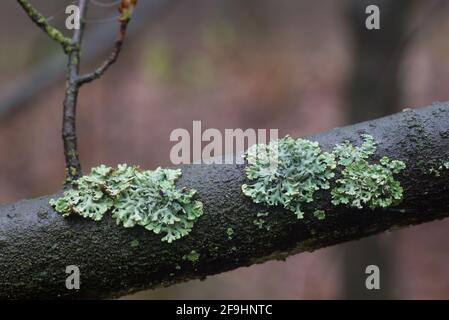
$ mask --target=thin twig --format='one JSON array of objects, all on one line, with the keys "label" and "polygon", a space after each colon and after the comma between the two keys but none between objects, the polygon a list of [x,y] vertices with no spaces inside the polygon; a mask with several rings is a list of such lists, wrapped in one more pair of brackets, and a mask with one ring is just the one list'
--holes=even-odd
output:
[{"label": "thin twig", "polygon": [[81,166],[79,158],[77,146],[76,125],[76,108],[79,89],[78,79],[79,75],[80,57],[81,47],[85,25],[85,18],[87,11],[87,0],[79,0],[80,17],[80,24],[79,28],[74,30],[70,45],[70,50],[68,50],[68,59],[65,96],[63,106],[63,120],[62,135],[64,147],[64,152],[66,164],[66,184],[67,184],[76,179],[81,175]]},{"label": "thin twig", "polygon": [[52,39],[62,45],[65,52],[68,52],[68,49],[71,43],[71,40],[63,35],[61,31],[52,26],[43,15],[38,12],[27,0],[17,0],[19,4],[34,23],[48,35]]},{"label": "thin twig", "polygon": [[72,38],[70,39],[66,37],[58,30],[51,26],[45,18],[26,0],[17,0],[27,14],[36,25],[43,30],[53,39],[61,44],[68,57],[65,96],[63,106],[63,118],[62,135],[64,147],[64,153],[66,165],[66,175],[65,184],[67,185],[81,176],[81,166],[79,158],[77,146],[76,125],[76,109],[79,90],[82,85],[98,78],[117,60],[125,37],[127,27],[134,9],[138,0],[121,0],[119,7],[120,16],[119,20],[120,26],[114,49],[111,54],[100,67],[90,74],[80,77],[79,74],[81,55],[81,47],[85,26],[88,0],[79,0],[78,4],[80,12],[80,24],[79,28],[74,30]]},{"label": "thin twig", "polygon": [[[113,50],[109,56],[102,64],[102,65],[92,72],[83,76],[79,77],[78,82],[80,86],[87,83],[91,82],[100,77],[106,72],[111,65],[115,63],[119,56],[122,48],[125,37],[128,24],[130,20],[130,15],[123,15],[123,9],[121,9],[122,16],[119,19],[120,26],[115,43]],[[122,1],[122,4],[120,8],[123,8],[123,4],[127,1]],[[132,5],[135,6],[136,4],[135,0]]]},{"label": "thin twig", "polygon": [[[0,122],[8,116],[13,116],[19,111],[35,104],[29,103],[35,96],[44,92],[60,80],[61,71],[65,64],[65,59],[57,54],[50,54],[42,61],[17,77],[17,80],[13,81],[8,86],[0,88]],[[139,3],[139,11],[135,11],[133,15],[133,23],[128,26],[127,37],[137,33],[144,28],[147,28],[158,22],[160,17],[166,12],[180,3],[175,0],[152,0]],[[110,35],[110,24],[101,24],[85,35],[83,42],[83,63],[90,64],[101,56],[106,55],[110,52],[108,49],[104,48],[106,43],[113,43],[116,37]],[[90,21],[86,18],[86,25]]]}]

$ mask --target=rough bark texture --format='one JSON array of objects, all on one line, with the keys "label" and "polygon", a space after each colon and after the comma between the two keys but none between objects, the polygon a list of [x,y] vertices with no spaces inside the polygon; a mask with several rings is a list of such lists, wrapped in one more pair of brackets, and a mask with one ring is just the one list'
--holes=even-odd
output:
[{"label": "rough bark texture", "polygon": [[[392,116],[330,131],[310,138],[319,141],[325,149],[331,149],[335,144],[347,139],[360,144],[360,133],[370,133],[379,143],[374,159],[385,155],[406,162],[407,167],[398,178],[404,188],[404,199],[400,207],[383,210],[356,210],[331,206],[324,195],[322,205],[328,208],[326,218],[320,221],[309,214],[302,220],[297,220],[293,214],[278,208],[271,209],[266,221],[271,230],[260,229],[253,222],[260,208],[241,193],[241,186],[245,181],[242,165],[185,165],[179,185],[197,189],[200,198],[204,203],[205,214],[197,221],[191,234],[171,244],[161,242],[160,237],[140,227],[125,229],[118,225],[108,216],[99,223],[76,217],[63,218],[48,206],[48,196],[0,207],[0,298],[88,298],[111,297],[148,288],[153,288],[191,279],[199,278],[272,259],[280,259],[295,253],[312,250],[397,228],[443,218],[449,215],[448,190],[449,169],[436,177],[427,171],[449,159],[449,103],[440,103],[426,108],[401,112]],[[77,291],[65,289],[66,270],[67,265],[78,265],[81,272],[81,289]],[[195,264],[182,258],[194,249],[201,255]],[[232,239],[228,239],[227,228],[234,230]]]}]

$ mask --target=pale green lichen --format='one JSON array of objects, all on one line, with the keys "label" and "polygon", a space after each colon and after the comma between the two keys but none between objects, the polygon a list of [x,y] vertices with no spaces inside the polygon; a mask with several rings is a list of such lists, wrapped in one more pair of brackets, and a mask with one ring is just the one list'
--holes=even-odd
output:
[{"label": "pale green lichen", "polygon": [[449,170],[449,161],[444,161],[444,162],[436,167],[432,166],[428,171],[428,173],[436,177],[440,177],[442,173],[446,170]]},{"label": "pale green lichen", "polygon": [[200,256],[200,255],[196,250],[192,250],[190,253],[183,256],[183,260],[186,260],[194,263],[198,261]]},{"label": "pale green lichen", "polygon": [[[303,139],[294,139],[288,136],[265,145],[261,144],[252,146],[244,155],[247,162],[245,170],[246,176],[250,182],[242,186],[243,193],[257,203],[273,206],[281,206],[293,212],[299,218],[303,218],[304,213],[302,209],[305,205],[313,201],[315,192],[319,190],[329,190],[335,174],[337,166],[341,174],[335,182],[335,187],[331,192],[331,204],[359,208],[368,207],[372,209],[380,207],[386,207],[397,204],[403,198],[403,190],[399,182],[393,176],[403,170],[405,165],[402,161],[394,160],[384,157],[377,163],[371,164],[366,160],[376,152],[376,143],[371,135],[362,134],[363,144],[357,148],[348,141],[336,145],[331,153],[322,151],[318,143]],[[313,214],[319,220],[326,218],[323,210],[317,209]],[[261,228],[263,224],[262,219],[255,219],[253,223]]]},{"label": "pale green lichen", "polygon": [[135,240],[131,241],[130,245],[132,246],[130,247],[136,248],[134,247],[138,247],[140,243],[139,242],[136,238]]},{"label": "pale green lichen", "polygon": [[265,225],[265,229],[268,231],[271,229],[270,226],[266,225],[265,222],[266,222],[263,218],[268,216],[270,214],[267,212],[258,212],[256,216],[257,216],[258,219],[253,220],[253,224],[254,224],[260,228],[261,230]]},{"label": "pale green lichen", "polygon": [[171,242],[189,234],[193,227],[194,222],[203,214],[203,206],[201,202],[194,199],[196,191],[192,189],[177,189],[176,182],[181,175],[181,169],[174,170],[158,168],[153,171],[149,170],[143,171],[136,167],[130,167],[126,165],[119,165],[116,170],[102,165],[92,169],[89,175],[84,176],[73,182],[73,188],[65,191],[63,196],[55,200],[50,200],[50,204],[60,213],[64,216],[75,214],[98,221],[110,210],[117,223],[127,228],[139,225],[158,234],[163,234],[162,241]]},{"label": "pale green lichen", "polygon": [[305,214],[302,210],[303,205],[312,202],[315,192],[321,189],[330,189],[329,180],[334,177],[333,170],[336,166],[335,159],[333,154],[321,151],[318,143],[303,139],[295,139],[288,137],[271,142],[267,145],[260,144],[250,147],[244,156],[248,164],[245,170],[246,176],[252,183],[242,185],[242,190],[245,195],[252,198],[254,202],[274,206],[282,206],[295,214],[299,220]]},{"label": "pale green lichen", "polygon": [[46,18],[33,7],[28,1],[24,0],[18,0],[19,4],[20,4],[27,14],[36,25],[47,33],[50,38],[57,42],[61,44],[65,51],[70,46],[71,42],[70,38],[64,36],[62,32],[50,25]]},{"label": "pale green lichen", "polygon": [[331,192],[332,200],[332,204],[337,205],[343,204],[353,208],[362,208],[367,206],[372,209],[377,208],[384,208],[398,203],[402,200],[403,194],[403,189],[398,181],[394,179],[393,175],[398,173],[405,168],[404,162],[396,160],[391,160],[386,157],[381,158],[379,163],[370,164],[366,159],[374,153],[376,149],[376,145],[372,137],[368,135],[362,135],[363,143],[361,147],[354,147],[347,141],[335,147],[334,152],[337,160],[337,164],[343,166],[340,178],[336,180],[336,186]]},{"label": "pale green lichen", "polygon": [[262,229],[264,226],[265,220],[263,219],[255,219],[254,221],[253,219],[253,224],[257,226],[258,226],[259,229]]},{"label": "pale green lichen", "polygon": [[105,187],[107,183],[109,172],[112,169],[101,166],[92,169],[90,174],[82,177],[73,182],[73,188],[65,191],[63,197],[56,199],[58,200],[51,199],[50,203],[56,211],[60,213],[65,217],[71,214],[77,214],[83,217],[97,221],[101,220],[106,212],[112,208],[114,200],[105,193]]},{"label": "pale green lichen", "polygon": [[232,228],[228,227],[230,228],[227,228],[226,232],[229,240],[232,240],[234,232]]},{"label": "pale green lichen", "polygon": [[323,210],[315,210],[314,212],[314,216],[319,220],[321,220],[325,219],[325,211]]},{"label": "pale green lichen", "polygon": [[347,140],[342,143],[335,146],[333,153],[336,156],[337,164],[343,166],[347,166],[359,160],[366,159],[373,154],[376,150],[376,145],[372,136],[364,134],[362,134],[363,144],[359,147],[355,147]]}]

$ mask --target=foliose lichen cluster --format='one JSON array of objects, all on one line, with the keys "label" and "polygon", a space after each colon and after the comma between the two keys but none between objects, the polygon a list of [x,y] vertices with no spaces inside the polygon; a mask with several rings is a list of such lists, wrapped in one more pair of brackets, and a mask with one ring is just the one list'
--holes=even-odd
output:
[{"label": "foliose lichen cluster", "polygon": [[50,200],[50,204],[58,212],[65,216],[76,214],[97,221],[101,220],[106,212],[110,211],[117,222],[127,228],[139,225],[155,233],[164,235],[161,240],[170,243],[190,233],[196,220],[203,214],[203,203],[195,199],[196,189],[176,188],[176,182],[182,174],[180,169],[168,169],[158,168],[154,170],[142,170],[137,167],[124,164],[114,169],[103,165],[92,168],[90,174],[83,176],[72,183],[72,188],[64,192],[62,197]]},{"label": "foliose lichen cluster", "polygon": [[302,206],[313,201],[315,192],[321,189],[330,189],[329,181],[333,177],[336,164],[334,154],[322,152],[318,143],[303,139],[295,139],[288,137],[271,142],[267,145],[257,144],[249,148],[244,157],[248,164],[245,170],[247,178],[253,182],[252,184],[244,184],[241,189],[245,195],[252,198],[255,203],[261,203],[273,206],[281,206],[291,211],[299,218],[303,218]]},{"label": "foliose lichen cluster", "polygon": [[[304,139],[295,139],[288,136],[265,144],[257,144],[249,148],[244,156],[247,162],[245,173],[249,183],[242,184],[242,192],[256,203],[271,206],[280,206],[292,212],[299,219],[303,219],[305,206],[314,201],[316,192],[320,190],[327,190],[331,204],[337,206],[342,205],[353,208],[383,208],[398,204],[403,199],[403,189],[394,176],[405,168],[404,162],[383,157],[377,162],[369,158],[376,152],[376,144],[372,136],[363,134],[361,146],[355,146],[348,141],[336,145],[331,152],[322,151],[319,143]],[[117,223],[129,228],[138,225],[163,236],[161,240],[170,243],[185,236],[190,233],[196,220],[203,214],[203,203],[195,199],[196,189],[176,188],[176,182],[182,174],[180,169],[170,169],[142,170],[137,167],[124,164],[115,168],[107,167],[103,165],[92,168],[90,173],[72,182],[72,188],[64,192],[61,198],[49,200],[54,209],[65,217],[74,214],[97,221],[101,220],[107,212],[111,212]],[[265,218],[269,212],[259,212],[253,223],[259,227],[269,230],[271,226],[265,226]],[[317,207],[313,213],[314,217],[319,220],[325,219],[327,213],[321,208]],[[227,232],[228,238],[232,239],[234,231],[228,227]]]},{"label": "foliose lichen cluster", "polygon": [[334,152],[337,159],[337,164],[343,167],[340,178],[336,180],[336,187],[331,191],[332,199],[332,204],[337,205],[342,204],[354,208],[359,208],[368,207],[372,209],[377,208],[385,208],[399,203],[403,196],[403,189],[398,181],[394,179],[393,175],[398,173],[405,168],[404,162],[396,160],[391,160],[387,157],[382,157],[378,163],[370,164],[367,160],[376,150],[376,145],[371,135],[362,135],[363,143],[360,147],[355,147],[347,141],[335,147]]},{"label": "foliose lichen cluster", "polygon": [[[362,134],[363,144],[359,147],[354,146],[348,141],[336,145],[332,152],[323,152],[318,143],[303,139],[294,139],[288,136],[278,140],[273,141],[266,145],[260,144],[250,147],[244,155],[247,165],[245,169],[246,176],[250,182],[242,186],[243,193],[257,203],[273,206],[281,206],[295,214],[299,220],[304,217],[303,207],[314,200],[315,193],[319,190],[330,190],[331,203],[336,206],[341,205],[356,208],[368,207],[372,209],[382,207],[386,207],[397,204],[403,198],[403,188],[393,176],[405,168],[405,164],[401,161],[384,157],[376,163],[368,163],[368,158],[376,152],[376,144],[372,136]],[[325,218],[325,211],[319,208],[312,213],[317,219],[321,220]]]}]

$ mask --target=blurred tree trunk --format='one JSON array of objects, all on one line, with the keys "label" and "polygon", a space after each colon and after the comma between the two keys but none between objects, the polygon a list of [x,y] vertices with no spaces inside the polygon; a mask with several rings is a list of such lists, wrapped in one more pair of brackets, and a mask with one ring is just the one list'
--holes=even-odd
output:
[{"label": "blurred tree trunk", "polygon": [[[347,4],[348,23],[353,39],[354,50],[353,69],[349,79],[347,103],[348,107],[346,119],[348,123],[354,123],[380,117],[394,112],[398,110],[401,94],[401,85],[399,72],[401,59],[404,52],[404,43],[407,18],[414,1],[406,0],[349,0]],[[343,254],[343,297],[350,299],[385,299],[392,298],[391,275],[391,253],[394,248],[391,239],[372,237],[360,241],[349,243],[342,248]],[[380,290],[367,290],[365,286],[366,275],[365,268],[372,263],[380,268]],[[380,29],[368,30],[365,25],[366,18],[370,15],[365,13],[365,8],[370,5],[377,5],[380,10]]]}]

